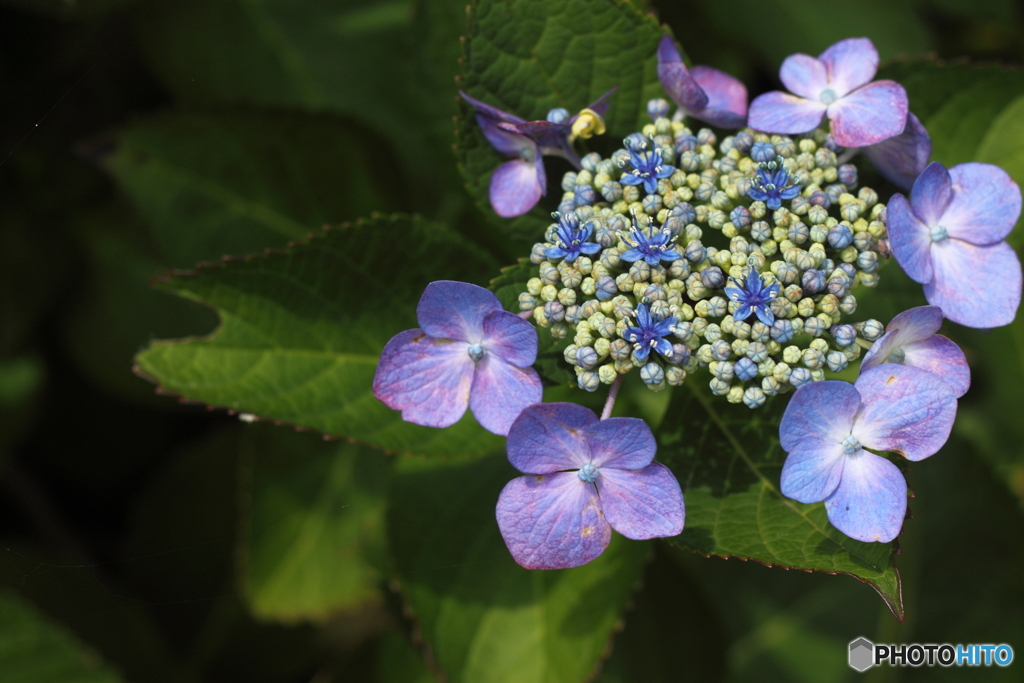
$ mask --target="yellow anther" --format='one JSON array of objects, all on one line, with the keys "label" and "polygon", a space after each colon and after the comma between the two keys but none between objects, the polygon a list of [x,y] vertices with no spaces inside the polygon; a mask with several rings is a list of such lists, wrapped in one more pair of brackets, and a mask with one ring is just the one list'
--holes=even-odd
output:
[{"label": "yellow anther", "polygon": [[603,119],[599,114],[590,109],[583,109],[572,124],[570,142],[578,138],[588,139],[595,135],[599,135],[604,133],[606,129]]}]

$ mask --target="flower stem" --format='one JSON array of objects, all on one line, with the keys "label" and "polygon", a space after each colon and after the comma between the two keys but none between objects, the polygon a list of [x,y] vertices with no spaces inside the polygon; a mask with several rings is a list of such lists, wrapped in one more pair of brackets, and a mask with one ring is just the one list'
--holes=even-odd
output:
[{"label": "flower stem", "polygon": [[534,312],[532,308],[531,310],[523,311],[519,312],[518,315],[522,318],[526,320],[530,319],[533,315]]},{"label": "flower stem", "polygon": [[855,341],[861,347],[866,350],[871,349],[874,343],[859,337],[857,337]]},{"label": "flower stem", "polygon": [[619,374],[611,385],[610,391],[601,415],[601,420],[609,418],[612,412],[622,380],[623,375]]}]

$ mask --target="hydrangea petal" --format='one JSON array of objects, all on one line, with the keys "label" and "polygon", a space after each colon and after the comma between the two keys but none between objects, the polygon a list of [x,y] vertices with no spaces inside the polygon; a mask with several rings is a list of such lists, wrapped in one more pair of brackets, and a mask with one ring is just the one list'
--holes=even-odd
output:
[{"label": "hydrangea petal", "polygon": [[877,72],[879,61],[879,54],[871,41],[866,38],[852,38],[838,41],[818,56],[828,72],[829,86],[840,99],[857,88],[870,82]]},{"label": "hydrangea petal", "polygon": [[708,103],[708,96],[693,77],[683,62],[679,53],[671,37],[664,35],[659,44],[657,73],[662,86],[671,99],[679,106],[691,113],[705,108]]},{"label": "hydrangea petal", "polygon": [[476,120],[487,140],[497,150],[508,157],[519,157],[536,146],[535,141],[517,131],[516,124],[503,123],[477,113]]},{"label": "hydrangea petal", "polygon": [[932,373],[907,365],[883,364],[870,369],[860,375],[854,386],[860,394],[863,405],[855,421],[853,433],[864,447],[900,453],[912,461],[921,460],[937,452],[948,439],[956,413],[957,401],[950,386]]},{"label": "hydrangea petal", "polygon": [[536,370],[531,367],[522,368],[512,365],[497,357],[489,354],[478,362],[472,384],[470,395],[470,407],[478,422],[487,430],[500,435],[507,435],[512,424],[527,406],[540,402],[543,398],[542,383]]},{"label": "hydrangea petal", "polygon": [[483,320],[489,313],[502,310],[499,300],[493,293],[482,287],[462,282],[441,280],[430,283],[425,289],[417,306],[417,320],[425,333],[433,338],[455,340],[473,343],[481,341],[484,335]]},{"label": "hydrangea petal", "polygon": [[819,125],[827,108],[824,104],[778,91],[774,91],[759,96],[752,101],[749,109],[748,126],[760,131],[784,134],[797,134],[811,131]]},{"label": "hydrangea petal", "polygon": [[638,540],[679,535],[683,529],[685,514],[682,491],[678,482],[669,469],[660,463],[653,462],[640,470],[628,470],[603,467],[596,482],[604,514],[611,527],[627,538]]},{"label": "hydrangea petal", "polygon": [[496,355],[507,363],[524,368],[532,366],[536,360],[538,347],[538,336],[534,326],[516,314],[503,310],[490,313],[483,319],[483,341],[487,353]]},{"label": "hydrangea petal", "polygon": [[781,82],[792,93],[808,100],[817,101],[821,93],[829,87],[828,72],[823,62],[809,55],[797,53],[789,56],[782,63],[779,74]]},{"label": "hydrangea petal", "polygon": [[842,480],[833,495],[824,501],[830,523],[851,538],[866,542],[889,542],[896,538],[902,528],[907,506],[907,489],[905,479],[897,467],[884,458],[863,450],[858,455],[846,457]]},{"label": "hydrangea petal", "polygon": [[896,82],[883,80],[873,82],[833,102],[828,108],[832,136],[839,145],[846,147],[865,147],[898,135],[904,131],[909,110],[907,94],[904,88]]},{"label": "hydrangea petal", "polygon": [[579,566],[587,563],[599,556],[607,546],[611,537],[611,529],[603,515],[595,486],[581,481],[574,471],[538,476],[533,475],[516,478],[509,482],[500,493],[496,509],[496,518],[502,537],[516,562],[527,569],[559,569]]},{"label": "hydrangea petal", "polygon": [[872,367],[888,362],[893,352],[905,348],[909,344],[930,338],[940,329],[943,318],[941,307],[933,306],[923,306],[910,309],[895,316],[886,327],[886,333],[876,341],[863,358],[860,370],[861,374]]},{"label": "hydrangea petal", "polygon": [[788,404],[780,425],[780,437],[782,448],[788,452],[794,450],[806,441],[817,443],[818,439],[840,444],[850,434],[856,413],[860,406],[860,395],[849,383],[838,381],[824,381],[806,384],[796,392]]},{"label": "hydrangea petal", "polygon": [[431,427],[447,427],[457,422],[465,412],[468,403],[475,365],[467,353],[468,343],[432,338],[419,329],[403,331],[390,340],[382,352],[373,383],[374,395],[392,409],[401,410],[404,421]]},{"label": "hydrangea petal", "polygon": [[471,97],[464,92],[460,90],[459,94],[464,99],[482,115],[498,121],[515,124],[524,122],[524,120],[514,115],[510,114],[476,99]]},{"label": "hydrangea petal", "polygon": [[931,227],[940,224],[943,214],[949,204],[953,194],[952,184],[948,171],[940,162],[933,162],[927,166],[914,183],[910,199],[912,211],[924,225]]},{"label": "hydrangea petal", "polygon": [[836,490],[843,475],[843,464],[846,457],[843,445],[839,442],[814,438],[805,440],[787,455],[781,474],[780,488],[783,495],[803,503],[813,503],[823,501]]},{"label": "hydrangea petal", "polygon": [[585,429],[599,420],[591,410],[579,405],[568,403],[538,403],[527,408],[523,411],[509,429],[506,449],[509,461],[519,471],[530,474],[545,474],[561,470],[578,469],[591,462],[591,451],[585,435]]},{"label": "hydrangea petal", "polygon": [[947,230],[948,235],[979,246],[992,244],[1004,239],[1012,230],[1021,212],[1022,198],[1020,189],[1005,170],[993,165],[982,163],[966,163],[949,168],[949,174],[953,188],[953,196],[942,218],[942,224]]},{"label": "hydrangea petal", "polygon": [[636,418],[619,417],[602,420],[587,427],[585,431],[590,447],[593,464],[598,467],[609,467],[623,469],[640,469],[651,463],[656,453],[656,443],[650,428],[642,419]]},{"label": "hydrangea petal", "polygon": [[737,79],[728,74],[707,66],[695,66],[691,71],[692,76],[707,96],[707,104],[702,110],[690,113],[696,118],[715,126],[727,129],[742,128],[746,123],[748,95],[745,85]]},{"label": "hydrangea petal", "polygon": [[933,270],[931,259],[931,240],[929,228],[922,223],[913,212],[909,201],[902,194],[895,194],[890,198],[887,209],[887,229],[891,251],[899,264],[910,278],[919,283],[927,283],[933,278]]},{"label": "hydrangea petal", "polygon": [[926,167],[931,156],[931,141],[926,129],[912,112],[908,112],[907,123],[901,134],[864,148],[863,152],[883,177],[906,190],[910,190],[916,179]]},{"label": "hydrangea petal", "polygon": [[525,214],[533,208],[544,194],[546,187],[546,176],[542,162],[542,156],[538,147],[535,153],[535,159],[518,159],[507,162],[499,166],[492,175],[489,188],[489,197],[493,208],[500,217],[509,218]]},{"label": "hydrangea petal", "polygon": [[920,368],[937,376],[948,384],[957,398],[963,396],[970,387],[970,370],[964,353],[952,340],[940,335],[934,335],[929,338],[904,344],[903,348],[905,355],[904,364]]},{"label": "hydrangea petal", "polygon": [[1004,242],[986,246],[976,246],[960,240],[950,238],[934,245],[931,251],[934,279],[924,285],[924,294],[929,303],[941,307],[946,318],[965,326],[977,328],[999,327],[1013,322],[1021,299],[1021,264],[1015,252]]}]

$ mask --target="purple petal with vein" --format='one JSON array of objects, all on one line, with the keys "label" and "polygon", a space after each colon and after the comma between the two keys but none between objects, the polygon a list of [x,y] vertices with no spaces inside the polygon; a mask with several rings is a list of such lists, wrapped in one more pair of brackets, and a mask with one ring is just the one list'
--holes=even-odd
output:
[{"label": "purple petal with vein", "polygon": [[475,99],[460,90],[459,94],[464,99],[482,115],[498,121],[509,123],[523,123],[524,120],[516,116],[503,111],[497,108]]},{"label": "purple petal with vein", "polygon": [[457,422],[466,411],[474,371],[473,362],[467,352],[468,344],[442,339],[433,339],[419,329],[403,331],[390,340],[382,352],[374,380],[373,390],[376,397],[392,409],[401,410],[404,421],[431,427],[447,427]]},{"label": "purple petal with vein", "polygon": [[934,245],[931,251],[934,279],[924,285],[924,294],[929,303],[941,307],[946,318],[965,326],[977,328],[1001,327],[1013,321],[1020,303],[1022,278],[1020,261],[1011,247],[1004,242],[986,246],[976,246],[960,240],[950,238]]},{"label": "purple petal with vein", "polygon": [[604,515],[613,529],[628,538],[638,540],[679,535],[683,529],[685,513],[681,489],[675,477],[668,468],[660,463],[652,463],[642,469],[636,470],[624,470],[608,467],[602,468],[596,482]]},{"label": "purple petal with vein", "polygon": [[591,452],[585,434],[585,429],[598,422],[597,416],[590,410],[577,404],[563,403],[539,403],[525,409],[512,425],[508,433],[507,453],[510,463],[520,471],[529,474],[545,474],[561,470],[578,469],[591,461]]},{"label": "purple petal with vein", "polygon": [[516,562],[527,569],[559,569],[580,566],[598,557],[608,545],[612,531],[603,516],[595,486],[581,481],[574,471],[540,476],[531,475],[512,479],[500,493],[496,509],[496,518],[502,537]]},{"label": "purple petal with vein", "polygon": [[913,212],[909,201],[902,194],[895,194],[890,199],[887,209],[887,225],[890,248],[897,261],[910,278],[919,283],[927,283],[933,278],[933,272],[931,257],[931,248],[932,242],[929,228],[922,223]]},{"label": "purple petal with vein", "polygon": [[829,87],[827,70],[825,64],[818,59],[808,55],[799,53],[791,55],[784,60],[780,69],[780,79],[785,87],[793,94],[817,102],[821,93]]},{"label": "purple petal with vein", "polygon": [[490,313],[483,319],[483,342],[487,354],[492,354],[513,365],[524,368],[532,366],[537,358],[538,339],[536,330],[532,324],[515,314],[504,310]]},{"label": "purple petal with vein", "polygon": [[478,422],[487,430],[500,435],[507,435],[512,424],[525,408],[542,400],[542,383],[536,370],[531,367],[523,368],[512,365],[492,355],[486,355],[477,363],[471,389],[469,405]]},{"label": "purple petal with vein", "polygon": [[828,108],[832,136],[839,145],[846,147],[865,147],[898,135],[904,131],[909,110],[906,91],[900,84],[884,80],[873,82],[833,102]]},{"label": "purple petal with vein", "polygon": [[671,37],[665,35],[659,44],[657,73],[662,86],[671,99],[679,106],[691,113],[706,108],[709,98],[690,73],[677,50]]},{"label": "purple petal with vein", "polygon": [[743,127],[746,123],[748,97],[746,87],[737,79],[716,69],[705,66],[696,66],[691,71],[692,76],[706,94],[708,101],[704,109],[697,112],[691,112],[691,115],[698,119],[722,128],[731,129]]},{"label": "purple petal with vein", "polygon": [[519,132],[516,124],[503,123],[477,113],[476,120],[488,141],[497,150],[508,157],[520,157],[524,152],[536,146],[533,140]]},{"label": "purple petal with vein", "polygon": [[846,457],[842,443],[820,439],[810,439],[802,442],[800,446],[788,454],[781,473],[780,489],[783,495],[803,503],[813,503],[822,501],[835,491],[842,477],[844,461]]},{"label": "purple petal with vein", "polygon": [[474,343],[483,340],[483,320],[489,313],[502,310],[499,300],[493,293],[483,287],[456,281],[434,281],[426,287],[417,306],[417,319],[425,334],[438,339],[447,339]]},{"label": "purple petal with vein", "polygon": [[837,42],[825,50],[819,57],[828,72],[831,89],[841,98],[857,88],[870,82],[876,73],[879,62],[879,55],[872,42],[866,38],[851,38]]},{"label": "purple petal with vein", "polygon": [[914,183],[910,199],[912,211],[924,225],[929,227],[936,226],[943,222],[943,216],[953,196],[953,188],[949,174],[945,167],[939,162],[933,162],[927,166]]},{"label": "purple petal with vein", "polygon": [[650,428],[642,419],[621,417],[602,420],[587,427],[585,433],[590,446],[593,464],[599,468],[640,469],[650,464],[656,454],[656,443]]},{"label": "purple petal with vein", "polygon": [[849,434],[860,403],[860,396],[853,386],[846,382],[836,381],[822,381],[804,385],[794,395],[787,406],[780,427],[780,437],[782,448],[788,452],[796,449],[809,440],[817,444],[818,439],[840,444]]},{"label": "purple petal with vein", "polygon": [[899,330],[901,343],[905,343],[925,339],[937,333],[941,327],[943,318],[941,309],[935,306],[921,306],[909,309],[896,315],[886,327],[886,330]]},{"label": "purple petal with vein", "polygon": [[905,190],[911,189],[915,180],[925,168],[931,155],[931,141],[927,131],[913,113],[908,113],[906,126],[901,134],[862,149],[864,153],[882,176]]},{"label": "purple petal with vein", "polygon": [[491,178],[489,189],[489,197],[493,208],[500,217],[510,218],[525,214],[535,206],[546,190],[546,177],[539,148],[534,152],[534,160],[518,159],[504,163],[495,170]]},{"label": "purple petal with vein", "polygon": [[982,163],[965,163],[953,167],[948,171],[953,187],[953,197],[942,218],[942,224],[947,230],[949,236],[980,246],[993,244],[1007,237],[1012,230],[1021,212],[1022,199],[1020,189],[1005,170],[993,165]]},{"label": "purple petal with vein", "polygon": [[854,385],[861,396],[863,406],[855,421],[853,433],[864,447],[898,453],[913,461],[921,460],[937,452],[947,440],[956,414],[957,402],[950,386],[932,373],[907,365],[883,364],[870,369],[860,375]]},{"label": "purple petal with vein", "polygon": [[862,451],[855,456],[846,458],[842,480],[836,491],[825,502],[826,511],[830,522],[847,536],[865,542],[889,542],[896,538],[902,527],[906,512],[907,500],[907,489],[905,480],[898,468],[886,459],[868,452]]},{"label": "purple petal with vein", "polygon": [[929,338],[904,344],[903,348],[905,355],[904,364],[920,368],[937,376],[948,384],[957,398],[963,396],[970,387],[970,370],[964,353],[952,340],[940,335],[934,335]]},{"label": "purple petal with vein", "polygon": [[750,127],[763,132],[786,134],[797,134],[811,131],[819,125],[827,107],[823,104],[778,91],[774,91],[762,95],[754,99],[750,105],[748,123]]}]

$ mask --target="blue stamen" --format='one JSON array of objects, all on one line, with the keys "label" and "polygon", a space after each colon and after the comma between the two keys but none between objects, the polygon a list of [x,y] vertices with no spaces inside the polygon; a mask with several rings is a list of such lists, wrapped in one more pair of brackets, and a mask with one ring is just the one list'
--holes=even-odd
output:
[{"label": "blue stamen", "polygon": [[474,362],[478,362],[482,359],[485,354],[485,350],[482,344],[478,342],[471,345],[467,348],[468,355],[472,358]]},{"label": "blue stamen", "polygon": [[581,481],[589,483],[595,482],[598,477],[599,471],[597,467],[590,463],[588,463],[581,468],[578,472],[578,477]]},{"label": "blue stamen", "polygon": [[846,455],[853,455],[862,449],[862,445],[855,436],[851,435],[845,439],[842,443]]}]

